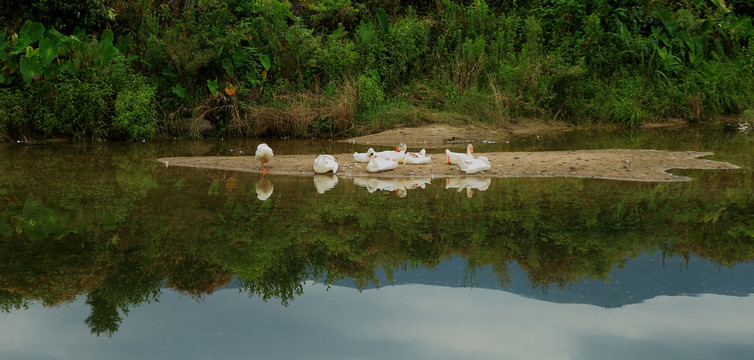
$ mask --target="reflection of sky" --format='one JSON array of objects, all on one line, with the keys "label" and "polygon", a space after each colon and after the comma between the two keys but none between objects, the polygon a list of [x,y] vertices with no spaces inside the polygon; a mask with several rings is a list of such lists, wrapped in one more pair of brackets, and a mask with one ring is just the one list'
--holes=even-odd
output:
[{"label": "reflection of sky", "polygon": [[163,292],[159,303],[146,304],[132,310],[112,338],[92,336],[83,321],[88,315],[90,308],[81,300],[59,308],[46,308],[36,305],[27,310],[0,314],[0,358],[5,359],[300,359],[673,359],[741,359],[754,354],[754,296],[736,297],[719,295],[683,296],[659,296],[641,303],[610,309],[581,304],[560,304],[527,298],[503,291],[418,285],[391,286],[363,291],[336,286],[306,285],[303,294],[285,307],[274,301],[265,302],[230,289],[223,289],[199,302],[171,291]]}]

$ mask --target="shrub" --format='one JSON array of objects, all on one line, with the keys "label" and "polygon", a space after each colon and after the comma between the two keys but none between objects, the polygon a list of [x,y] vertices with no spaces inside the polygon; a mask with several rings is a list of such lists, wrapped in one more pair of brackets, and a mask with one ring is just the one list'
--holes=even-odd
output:
[{"label": "shrub", "polygon": [[100,140],[107,137],[109,129],[106,119],[110,118],[112,106],[108,106],[108,99],[114,95],[113,90],[101,82],[89,81],[83,81],[79,78],[62,72],[57,78],[56,91],[53,107],[55,116],[45,118],[39,127],[49,133],[58,133],[73,136],[79,138],[90,137],[94,140]]},{"label": "shrub", "polygon": [[385,95],[379,83],[373,78],[362,75],[356,80],[356,87],[358,94],[358,100],[357,105],[361,111],[367,111],[372,110],[383,103],[385,100]]},{"label": "shrub", "polygon": [[112,126],[115,131],[126,135],[130,139],[138,139],[151,138],[156,134],[155,111],[154,100],[156,88],[145,83],[141,77],[134,75],[130,84],[124,89],[119,92],[115,101],[115,117],[114,115]]},{"label": "shrub", "polygon": [[317,51],[317,62],[322,76],[321,83],[337,82],[345,76],[346,77],[355,72],[358,62],[358,56],[356,51],[356,47],[353,41],[346,37],[346,31],[341,27],[331,34]]}]

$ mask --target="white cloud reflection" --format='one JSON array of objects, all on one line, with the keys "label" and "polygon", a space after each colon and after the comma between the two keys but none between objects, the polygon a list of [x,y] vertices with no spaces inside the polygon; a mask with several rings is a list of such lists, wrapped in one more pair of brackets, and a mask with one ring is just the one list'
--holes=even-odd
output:
[{"label": "white cloud reflection", "polygon": [[456,288],[420,285],[402,285],[362,291],[334,286],[328,291],[322,285],[306,284],[303,295],[284,307],[275,301],[265,302],[230,289],[221,290],[201,302],[166,291],[158,303],[142,305],[125,317],[120,329],[112,338],[92,336],[83,321],[90,312],[82,299],[66,307],[50,309],[35,305],[28,310],[0,314],[0,359],[98,359],[102,358],[165,359],[543,359],[674,359],[743,358],[754,352],[754,296],[736,297],[717,295],[658,297],[645,302],[612,309],[580,304],[560,304],[531,299],[498,290]]}]

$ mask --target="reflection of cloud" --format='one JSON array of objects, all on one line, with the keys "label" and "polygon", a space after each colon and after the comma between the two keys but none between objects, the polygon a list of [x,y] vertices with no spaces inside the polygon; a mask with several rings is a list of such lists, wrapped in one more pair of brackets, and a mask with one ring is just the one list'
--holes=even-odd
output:
[{"label": "reflection of cloud", "polygon": [[273,192],[274,186],[271,182],[262,176],[262,177],[255,185],[256,193],[259,200],[263,201],[267,199],[271,196]]},{"label": "reflection of cloud", "polygon": [[321,194],[333,188],[337,185],[338,181],[338,177],[335,175],[315,175],[313,178],[314,184],[317,190],[317,192]]},{"label": "reflection of cloud", "polygon": [[159,302],[147,303],[132,309],[113,339],[93,337],[82,321],[90,310],[83,298],[64,307],[48,308],[33,303],[29,309],[0,314],[0,357],[5,358],[74,358],[83,360],[109,358],[152,359],[158,358],[187,359],[221,358],[226,359],[245,359],[253,348],[255,357],[277,359],[289,358],[328,359],[352,358],[377,359],[636,359],[650,358],[694,360],[724,358],[747,359],[754,350],[754,312],[754,296],[736,297],[719,295],[683,296],[660,296],[641,303],[610,309],[581,304],[558,304],[528,298],[498,290],[457,288],[420,285],[391,286],[361,291],[351,288],[304,283],[304,293],[286,307],[230,289],[222,289],[198,302],[169,290],[164,290]]},{"label": "reflection of cloud", "polygon": [[447,178],[446,189],[456,188],[459,192],[462,190],[466,189],[468,197],[472,197],[473,194],[472,189],[476,189],[480,191],[486,191],[491,183],[491,178],[467,177],[456,177],[452,178]]},{"label": "reflection of cloud", "polygon": [[389,191],[394,191],[400,197],[406,196],[407,190],[410,190],[418,188],[425,188],[425,186],[431,182],[431,178],[388,178],[390,179],[382,178],[358,177],[354,179],[354,184],[367,188],[368,192],[371,193],[378,190]]}]

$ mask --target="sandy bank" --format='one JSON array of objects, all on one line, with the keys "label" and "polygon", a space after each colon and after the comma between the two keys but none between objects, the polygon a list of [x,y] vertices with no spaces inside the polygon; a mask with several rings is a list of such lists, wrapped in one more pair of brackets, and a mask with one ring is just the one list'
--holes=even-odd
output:
[{"label": "sandy bank", "polygon": [[[685,181],[691,178],[666,173],[670,169],[737,169],[738,166],[724,162],[700,159],[712,153],[687,151],[624,150],[579,150],[573,151],[475,153],[476,156],[485,155],[490,161],[493,167],[488,172],[467,176],[454,165],[445,165],[445,155],[440,153],[432,155],[432,163],[425,165],[400,165],[397,169],[379,173],[370,173],[365,170],[366,164],[354,163],[352,154],[333,154],[341,168],[336,175],[350,177],[399,178],[440,177],[569,177],[592,178],[637,181]],[[230,157],[173,157],[156,159],[168,166],[180,166],[260,173],[262,169],[252,156],[232,156]],[[312,166],[315,155],[276,155],[267,165],[268,174],[314,176]]]}]

